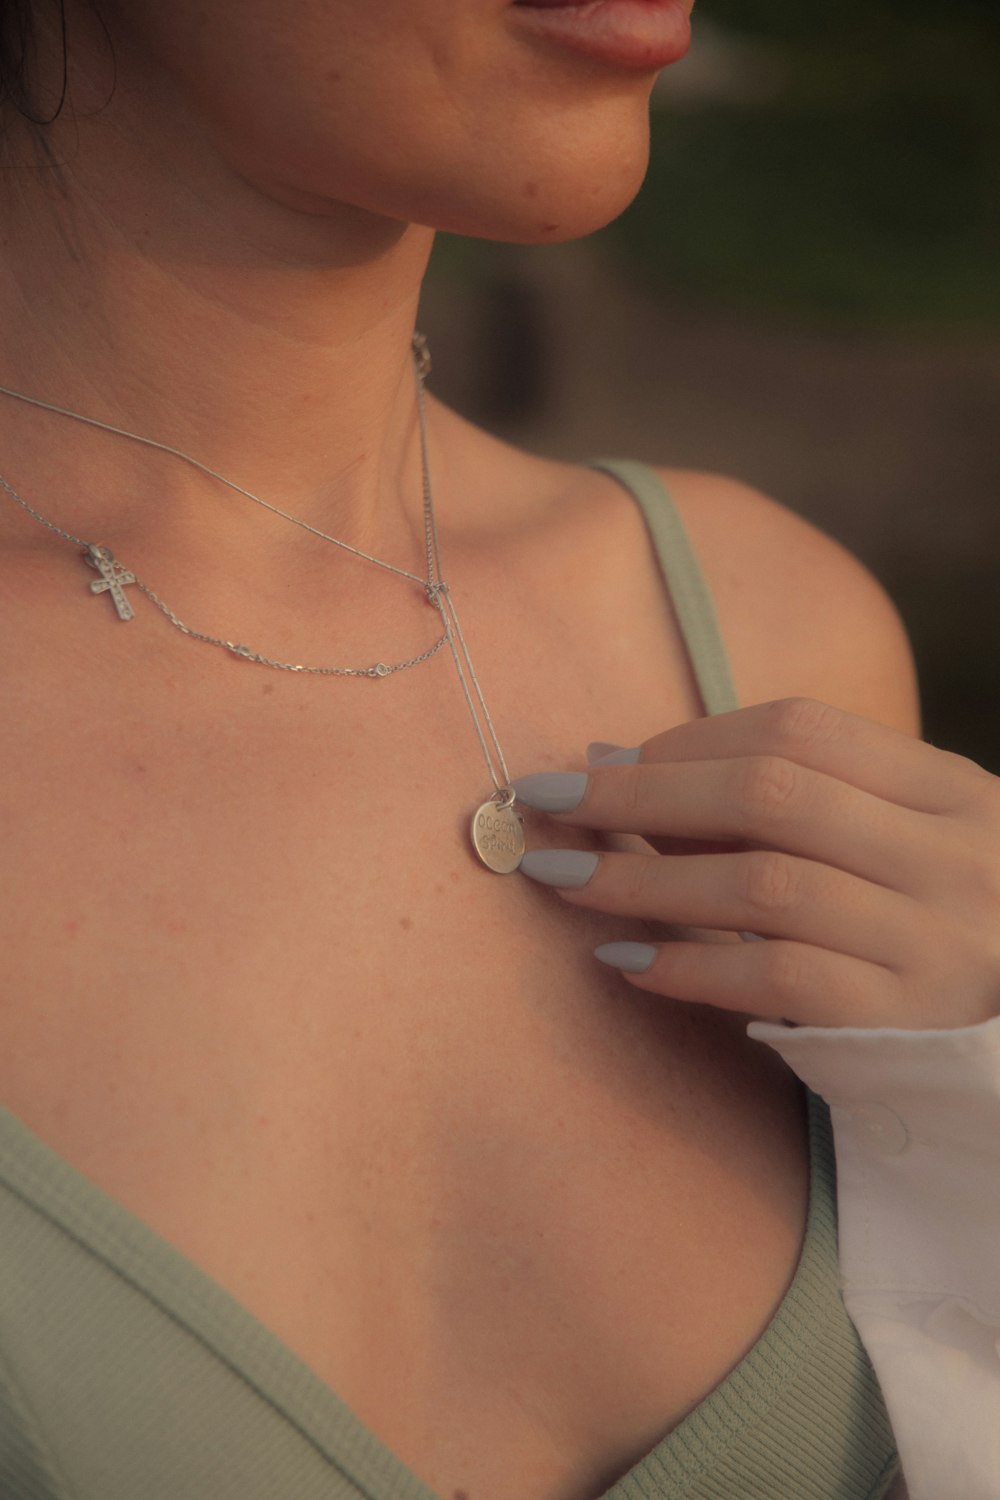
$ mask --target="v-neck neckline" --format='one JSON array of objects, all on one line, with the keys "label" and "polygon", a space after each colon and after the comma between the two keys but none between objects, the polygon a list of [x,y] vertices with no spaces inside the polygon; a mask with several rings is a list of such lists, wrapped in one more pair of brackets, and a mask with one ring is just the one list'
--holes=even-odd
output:
[{"label": "v-neck neckline", "polygon": [[[221,1284],[72,1165],[5,1108],[0,1105],[0,1181],[102,1261],[218,1357],[295,1428],[369,1500],[440,1500],[439,1496],[377,1437],[313,1369]],[[818,1190],[817,1151],[826,1116],[821,1102],[809,1095],[809,1200],[804,1238],[795,1274],[778,1308],[748,1353],[698,1405],[596,1500],[646,1500],[662,1491],[663,1475],[670,1473],[672,1483],[703,1468],[704,1456],[732,1435],[732,1397],[738,1397],[741,1426],[753,1410],[765,1411],[793,1358],[796,1292],[812,1274],[821,1249],[825,1205]]]}]

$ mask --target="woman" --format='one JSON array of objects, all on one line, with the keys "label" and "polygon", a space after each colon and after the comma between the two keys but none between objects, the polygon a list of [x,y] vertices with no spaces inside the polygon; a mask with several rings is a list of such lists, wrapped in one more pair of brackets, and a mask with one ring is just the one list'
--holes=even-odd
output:
[{"label": "woman", "polygon": [[[987,1323],[959,1327],[986,1274],[912,1222],[927,1258],[892,1287],[929,1293],[938,1324],[904,1331],[880,1280],[925,1179],[906,1184],[925,1147],[864,1155],[866,1138],[892,1143],[895,1094],[916,1089],[910,1135],[925,1129],[911,1055],[964,1086],[996,1048],[999,788],[984,771],[919,743],[912,663],[899,621],[875,582],[834,544],[764,498],[712,475],[664,474],[712,590],[740,701],[684,641],[659,566],[684,544],[649,545],[670,506],[642,481],[513,452],[429,399],[424,452],[411,339],[431,228],[544,244],[589,232],[627,204],[645,170],[647,97],[656,71],[684,53],[688,18],[674,1],[555,7],[498,0],[178,0],[66,0],[66,48],[56,3],[5,9],[11,57],[25,16],[35,37],[5,110],[2,323],[1,402],[4,914],[0,1091],[5,1108],[1,1335],[7,1437],[0,1468],[11,1494],[379,1496],[560,1500],[647,1495],[885,1495],[897,1469],[882,1396],[821,1266],[822,1334],[803,1336],[803,1259],[820,1257],[822,1118],[780,1056],[835,1099],[844,1186],[844,1278],[883,1383],[913,1496],[986,1495],[994,1426],[963,1397],[926,1440],[929,1419],[976,1360],[979,1400],[997,1402]],[[474,860],[464,831],[477,806],[501,818],[507,765],[532,852],[518,875],[495,877]],[[502,750],[476,735],[448,646],[452,601]],[[393,669],[382,682],[277,670],[269,663]],[[597,736],[639,748],[584,773],[584,745]],[[979,1120],[950,1125],[958,1152],[997,1108],[984,1082]],[[690,563],[681,561],[699,629],[712,632]],[[442,573],[435,572],[424,485],[436,503]],[[899,1207],[865,1239],[871,1201]],[[969,1207],[948,1165],[956,1222]],[[948,1164],[940,1128],[923,1153]]]}]

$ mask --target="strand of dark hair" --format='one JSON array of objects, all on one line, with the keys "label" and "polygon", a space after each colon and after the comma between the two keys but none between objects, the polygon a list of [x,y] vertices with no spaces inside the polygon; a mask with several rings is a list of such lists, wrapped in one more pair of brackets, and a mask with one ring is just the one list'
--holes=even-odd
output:
[{"label": "strand of dark hair", "polygon": [[68,50],[65,0],[57,0],[59,22],[61,61],[61,82],[55,106],[47,115],[38,114],[33,100],[30,75],[35,45],[35,23],[36,0],[0,0],[0,107],[8,102],[31,124],[38,127],[50,125],[58,118],[65,104],[68,86]]}]

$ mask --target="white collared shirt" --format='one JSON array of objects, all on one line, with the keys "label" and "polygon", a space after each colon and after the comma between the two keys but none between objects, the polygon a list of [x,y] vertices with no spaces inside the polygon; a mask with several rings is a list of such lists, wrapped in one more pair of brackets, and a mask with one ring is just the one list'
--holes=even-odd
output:
[{"label": "white collared shirt", "polygon": [[774,1048],[804,1082],[830,1105],[837,1157],[840,1260],[844,1301],[879,1376],[912,1500],[1000,1500],[1000,1019],[953,1031],[833,1029],[754,1022],[748,1034]]}]

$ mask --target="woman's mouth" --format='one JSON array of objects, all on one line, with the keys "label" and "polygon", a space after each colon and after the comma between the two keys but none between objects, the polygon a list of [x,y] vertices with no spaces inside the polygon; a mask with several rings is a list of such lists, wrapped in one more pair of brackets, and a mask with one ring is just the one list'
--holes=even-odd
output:
[{"label": "woman's mouth", "polygon": [[537,38],[611,66],[632,71],[655,72],[683,57],[691,43],[688,7],[680,0],[516,0],[510,9],[516,24]]}]

